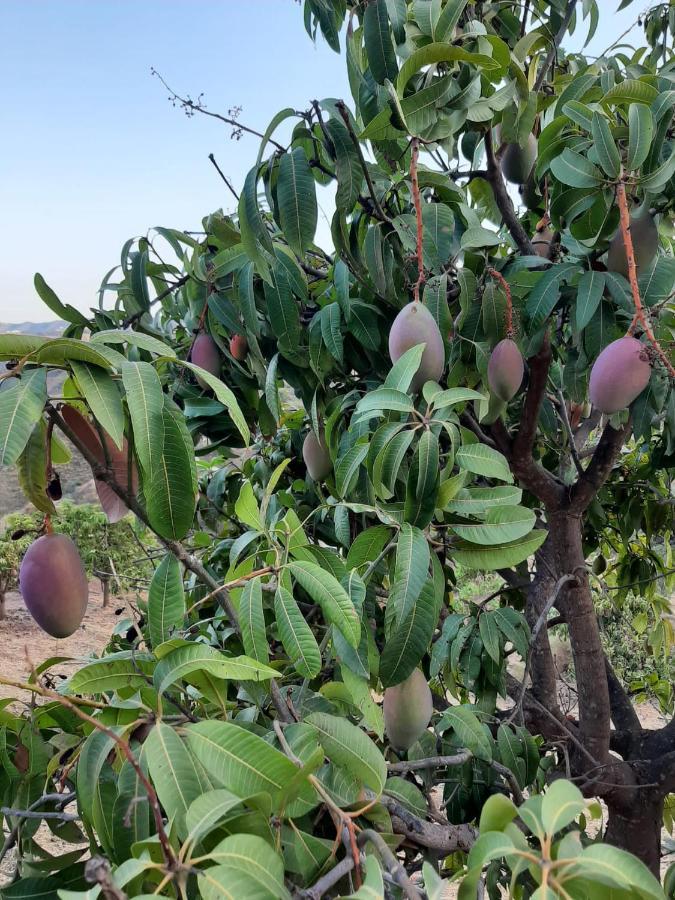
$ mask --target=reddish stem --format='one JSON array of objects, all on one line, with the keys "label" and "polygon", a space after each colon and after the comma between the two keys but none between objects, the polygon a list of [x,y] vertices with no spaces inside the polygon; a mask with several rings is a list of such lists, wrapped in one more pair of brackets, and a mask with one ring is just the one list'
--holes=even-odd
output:
[{"label": "reddish stem", "polygon": [[657,340],[652,329],[642,303],[639,290],[634,250],[631,233],[630,217],[624,181],[620,181],[617,186],[617,197],[620,215],[620,224],[627,262],[629,281],[635,310],[635,314],[629,327],[627,334],[632,335],[639,322],[647,338],[671,377],[675,379],[675,369]]},{"label": "reddish stem", "polygon": [[512,338],[514,333],[513,326],[513,321],[512,298],[510,287],[502,274],[493,268],[488,268],[488,274],[499,282],[504,292],[506,299],[506,316],[505,320],[506,328],[506,338]]},{"label": "reddish stem", "polygon": [[414,288],[414,302],[420,302],[420,290],[425,281],[423,257],[423,234],[422,205],[418,178],[417,167],[419,152],[419,140],[416,138],[412,138],[412,151],[411,156],[410,171],[412,186],[412,195],[415,208],[416,220],[416,252],[418,272],[418,276]]}]

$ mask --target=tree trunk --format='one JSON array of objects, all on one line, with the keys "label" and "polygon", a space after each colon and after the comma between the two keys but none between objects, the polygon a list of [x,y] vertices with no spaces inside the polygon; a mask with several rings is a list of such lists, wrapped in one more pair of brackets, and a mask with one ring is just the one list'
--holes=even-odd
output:
[{"label": "tree trunk", "polygon": [[0,590],[0,620],[5,620],[6,618],[5,592]]},{"label": "tree trunk", "polygon": [[[582,542],[582,518],[563,509],[550,515],[549,527],[554,549],[556,575],[573,574],[578,580],[564,587],[556,604],[567,622],[574,662],[578,693],[580,739],[597,764],[609,762],[609,749],[611,718],[608,684],[598,622],[585,564]],[[589,760],[585,758],[583,767],[588,768]]]},{"label": "tree trunk", "polygon": [[101,578],[101,582],[103,594],[103,608],[108,607],[110,602],[110,578]]},{"label": "tree trunk", "polygon": [[[556,716],[560,716],[555,668],[546,625],[540,631],[530,649],[530,665],[531,689],[533,696]],[[553,575],[554,558],[551,539],[547,538],[544,544],[536,554],[536,573],[527,591],[525,615],[529,626],[533,629],[553,591],[556,580]]]},{"label": "tree trunk", "polygon": [[658,879],[660,874],[661,836],[663,816],[663,798],[654,795],[653,791],[637,786],[636,790],[624,791],[620,793],[631,796],[628,802],[625,795],[618,804],[613,803],[611,797],[607,798],[609,820],[605,835],[606,842],[615,846],[629,851],[641,859]]}]

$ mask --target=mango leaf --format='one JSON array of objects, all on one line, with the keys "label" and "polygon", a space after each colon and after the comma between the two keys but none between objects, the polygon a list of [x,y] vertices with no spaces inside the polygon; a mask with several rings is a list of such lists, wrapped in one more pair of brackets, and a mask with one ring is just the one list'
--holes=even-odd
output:
[{"label": "mango leaf", "polygon": [[176,648],[163,657],[156,667],[153,678],[156,689],[160,694],[177,681],[188,678],[195,672],[205,671],[217,678],[250,681],[265,681],[278,675],[275,670],[247,656],[227,657],[224,653],[208,645],[191,643]]},{"label": "mango leaf", "polygon": [[16,463],[19,483],[27,499],[39,510],[48,514],[55,514],[56,510],[52,501],[47,492],[47,474],[46,470],[47,462],[46,446],[47,442],[47,429],[45,421],[41,418],[35,426],[31,435]]},{"label": "mango leaf", "polygon": [[182,575],[179,562],[173,554],[168,553],[155,571],[149,588],[148,607],[148,621],[151,643],[154,648],[171,638],[175,632],[183,625],[186,609]]},{"label": "mango leaf", "polygon": [[143,362],[125,362],[122,368],[122,379],[127,398],[127,404],[132,424],[136,456],[146,476],[151,477],[152,473],[159,469],[164,448],[164,403],[161,383],[155,370],[151,364]]},{"label": "mango leaf", "polygon": [[411,78],[421,69],[432,64],[442,62],[467,62],[482,68],[487,71],[491,71],[501,68],[500,63],[489,56],[483,54],[471,53],[459,47],[439,42],[427,45],[413,52],[406,60],[401,68],[396,81],[396,87],[399,97],[403,97],[407,85]]},{"label": "mango leaf", "polygon": [[526,313],[530,320],[533,329],[539,328],[546,320],[556,305],[559,299],[561,282],[569,279],[578,270],[574,264],[560,264],[552,267],[540,277],[531,292],[526,305]]},{"label": "mango leaf", "polygon": [[169,818],[173,818],[179,835],[184,838],[187,833],[185,818],[190,804],[204,792],[195,761],[177,732],[171,726],[159,721],[151,731],[146,742],[147,759],[149,772],[161,803]]},{"label": "mango leaf", "polygon": [[535,523],[535,515],[533,511],[525,507],[519,506],[497,506],[488,510],[484,522],[456,523],[451,525],[453,531],[461,537],[474,544],[491,545],[515,541],[530,533]]},{"label": "mango leaf", "polygon": [[481,834],[493,831],[502,831],[518,814],[518,809],[511,799],[501,794],[494,794],[487,798],[482,808],[480,817],[479,830]]},{"label": "mango leaf", "polygon": [[638,892],[641,897],[653,898],[653,900],[663,900],[664,894],[659,882],[644,864],[632,854],[607,844],[594,844],[583,849],[577,858],[572,870],[585,878],[605,885],[632,888],[631,896]]},{"label": "mango leaf", "polygon": [[359,468],[365,459],[368,452],[368,444],[358,443],[351,448],[339,459],[335,469],[335,476],[336,492],[338,497],[343,498],[347,496],[353,488],[358,476]]},{"label": "mango leaf", "polygon": [[531,532],[523,538],[517,541],[482,547],[466,542],[459,542],[453,549],[453,558],[464,566],[481,570],[493,570],[517,565],[530,557],[542,545],[548,533],[542,529],[538,529]]},{"label": "mango leaf", "polygon": [[398,71],[385,0],[376,0],[366,7],[363,24],[364,42],[370,70],[375,81],[382,85],[387,80],[394,82]]},{"label": "mango leaf", "polygon": [[630,104],[628,111],[629,137],[627,159],[628,170],[634,172],[639,170],[649,155],[651,148],[654,130],[654,122],[651,109],[647,106],[639,103]]},{"label": "mango leaf", "polygon": [[453,32],[458,23],[467,4],[468,0],[447,0],[435,26],[433,36],[435,41],[442,42],[450,39]]},{"label": "mango leaf", "polygon": [[429,401],[435,410],[444,409],[454,405],[472,400],[481,401],[485,399],[485,395],[468,388],[456,387],[440,391],[432,395]]},{"label": "mango leaf", "polygon": [[419,344],[407,350],[395,363],[385,379],[384,388],[388,388],[394,391],[404,393],[408,391],[413,378],[418,371],[426,344]]},{"label": "mango leaf", "polygon": [[443,714],[436,729],[441,733],[448,728],[452,728],[461,746],[467,748],[479,759],[491,762],[493,757],[492,743],[485,730],[472,708],[467,706],[454,706],[447,709]]},{"label": "mango leaf", "polygon": [[127,687],[138,688],[146,686],[148,682],[147,676],[151,675],[155,665],[150,655],[146,653],[137,653],[132,660],[130,653],[122,652],[118,654],[112,654],[101,660],[84,665],[67,680],[60,689],[64,694],[79,694],[86,695],[99,694]]},{"label": "mango leaf", "polygon": [[320,607],[326,620],[335,625],[351,646],[358,647],[361,629],[361,623],[357,612],[350,598],[338,580],[331,574],[312,562],[301,561],[289,563],[289,568],[294,578]]},{"label": "mango leaf", "polygon": [[204,768],[218,783],[236,795],[243,798],[262,792],[269,794],[274,806],[282,791],[296,777],[297,767],[281,752],[257,735],[233,723],[211,720],[188,725],[184,730],[188,747]]},{"label": "mango leaf", "polygon": [[[197,482],[194,447],[182,413],[167,396],[160,394],[164,401],[161,413],[162,433],[162,451],[159,457],[153,447],[152,468],[145,474],[149,481],[146,487],[146,508],[150,523],[156,532],[166,539],[181,540],[189,531],[193,523],[196,502]],[[157,434],[153,418],[150,434],[150,439]]]},{"label": "mango leaf", "polygon": [[326,124],[326,128],[334,147],[337,184],[335,200],[337,208],[348,214],[352,211],[360,193],[364,177],[357,151],[344,124],[335,118],[331,118]]},{"label": "mango leaf", "polygon": [[69,304],[63,304],[53,290],[46,282],[40,273],[36,273],[34,277],[34,285],[37,293],[48,308],[58,317],[72,324],[88,327],[90,321],[75,308]]},{"label": "mango leaf", "polygon": [[410,412],[414,409],[414,405],[410,397],[401,391],[385,388],[380,388],[366,394],[357,404],[354,415],[360,419],[365,418],[366,414],[374,415],[386,411],[393,411]]},{"label": "mango leaf", "polygon": [[641,103],[649,105],[658,97],[658,91],[653,86],[644,81],[630,79],[626,79],[610,89],[600,98],[603,105],[616,104],[614,105]]},{"label": "mango leaf", "polygon": [[358,534],[348,551],[346,561],[348,569],[359,568],[375,560],[390,539],[392,532],[388,526],[382,525],[372,526]]},{"label": "mango leaf", "polygon": [[621,170],[621,158],[613,138],[607,118],[595,111],[592,115],[592,134],[596,151],[601,165],[606,174],[611,178],[618,178]]},{"label": "mango leaf", "polygon": [[563,184],[576,188],[591,188],[598,187],[603,180],[603,176],[599,169],[585,157],[566,146],[561,155],[551,160],[550,169],[554,176]]},{"label": "mango leaf", "polygon": [[184,366],[192,371],[209,386],[217,398],[226,408],[229,416],[241,435],[245,443],[248,444],[250,437],[249,429],[236,397],[230,389],[218,378],[211,373],[193,363],[183,360],[174,360],[176,364]]},{"label": "mango leaf", "polygon": [[276,590],[274,603],[276,620],[279,631],[279,637],[294,668],[303,678],[315,678],[321,669],[321,653],[311,628],[305,620],[292,594],[280,585]]},{"label": "mango leaf", "polygon": [[262,599],[262,589],[261,578],[257,577],[248,581],[241,593],[239,604],[239,620],[245,653],[250,657],[262,663],[267,663],[269,659],[269,649],[266,634],[265,622]]},{"label": "mango leaf", "polygon": [[513,483],[513,476],[510,471],[506,458],[500,453],[487,445],[477,443],[460,447],[456,454],[455,460],[460,469],[464,469],[476,474],[497,479],[509,483]]},{"label": "mango leaf", "polygon": [[507,608],[493,610],[495,622],[506,639],[511,642],[514,647],[524,660],[527,656],[529,647],[529,630],[523,616],[517,611]]},{"label": "mango leaf", "polygon": [[405,680],[417,666],[427,650],[437,621],[438,611],[433,582],[427,579],[419,596],[405,618],[401,620],[385,644],[380,661],[380,679],[385,687],[397,684]]},{"label": "mango leaf", "polygon": [[583,330],[593,317],[601,301],[605,285],[604,273],[591,270],[583,274],[579,282],[575,307],[576,313],[576,322],[578,330]]},{"label": "mango leaf", "polygon": [[243,803],[242,798],[224,789],[218,789],[198,796],[190,805],[185,816],[186,828],[189,842],[197,843],[227,816],[230,811]]},{"label": "mango leaf", "polygon": [[95,344],[127,344],[149,352],[162,357],[176,358],[176,353],[171,346],[151,335],[131,330],[112,329],[94,332],[91,336],[90,343]]},{"label": "mango leaf", "polygon": [[347,719],[319,712],[310,714],[304,721],[316,730],[319,741],[332,762],[346,769],[359,781],[379,795],[383,790],[387,775],[386,764],[381,752],[365,733],[357,726],[350,723]]},{"label": "mango leaf", "polygon": [[101,426],[110,436],[118,448],[122,449],[123,444],[125,420],[121,395],[115,382],[106,371],[97,366],[93,366],[86,363],[72,362],[71,368],[76,381],[95,418]]},{"label": "mango leaf", "polygon": [[320,311],[320,321],[323,340],[327,348],[333,357],[337,362],[342,363],[343,359],[343,345],[342,334],[340,325],[341,319],[340,308],[337,303],[330,303]]},{"label": "mango leaf", "polygon": [[390,587],[387,609],[393,611],[392,626],[393,628],[406,617],[418,598],[429,576],[430,551],[426,537],[421,530],[407,523],[403,523],[398,537],[393,581]]},{"label": "mango leaf", "polygon": [[290,152],[283,154],[280,161],[277,185],[277,198],[281,228],[290,247],[298,256],[302,256],[303,252],[313,241],[317,223],[317,205],[314,179],[303,148],[298,147]]},{"label": "mango leaf", "polygon": [[577,817],[586,807],[586,803],[579,789],[573,784],[563,779],[558,779],[551,784],[543,795],[541,810],[541,820],[546,834],[553,835],[574,821]]},{"label": "mango leaf", "polygon": [[[284,861],[265,839],[256,834],[231,834],[215,846],[208,855],[217,865],[206,870],[202,879],[202,888],[205,882],[210,886],[204,892],[205,897],[221,898],[226,897],[252,897],[268,900],[289,900],[290,895],[284,884]],[[233,894],[232,876],[240,875],[251,880],[255,885],[241,893]],[[214,879],[226,892],[212,892],[211,879]],[[237,890],[242,891],[244,882],[237,882]]]},{"label": "mango leaf", "polygon": [[0,465],[11,465],[15,464],[29,440],[40,418],[47,399],[46,370],[41,368],[22,374],[20,379],[12,380],[0,393]]}]

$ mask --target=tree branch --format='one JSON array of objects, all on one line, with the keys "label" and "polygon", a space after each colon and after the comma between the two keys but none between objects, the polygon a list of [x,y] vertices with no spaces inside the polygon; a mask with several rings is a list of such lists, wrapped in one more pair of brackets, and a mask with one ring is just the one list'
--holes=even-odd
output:
[{"label": "tree branch", "polygon": [[495,200],[504,222],[522,255],[535,255],[535,251],[530,238],[519,219],[507,190],[494,150],[492,128],[488,128],[484,139],[487,159],[487,179],[491,186]]},{"label": "tree branch", "polygon": [[382,795],[379,802],[388,809],[392,817],[392,825],[395,833],[402,834],[415,844],[434,850],[445,856],[458,850],[468,851],[475,842],[478,835],[477,829],[470,825],[443,825],[424,821],[411,813],[394,799],[386,795]]},{"label": "tree branch", "polygon": [[538,93],[546,80],[549,68],[555,59],[560,45],[566,33],[575,10],[576,4],[576,0],[569,0],[563,20],[559,29],[555,36],[554,42],[545,59],[541,69],[538,74],[532,90],[536,93]]},{"label": "tree branch", "polygon": [[363,154],[360,142],[353,128],[346,105],[342,100],[338,100],[335,104],[344,122],[356,151],[364,174],[376,216],[382,221],[389,221],[389,218],[383,210],[377,197],[367,164]]},{"label": "tree branch", "polygon": [[[190,275],[186,274],[172,284],[150,301],[151,306],[159,302],[169,295],[174,291],[178,289],[188,282]],[[140,319],[148,310],[144,310],[133,314],[125,319],[121,324],[121,328],[125,329]]]},{"label": "tree branch", "polygon": [[572,487],[570,494],[569,509],[577,513],[585,511],[608,478],[613,468],[619,453],[631,429],[631,422],[630,418],[622,428],[616,429],[609,423],[605,426],[602,435],[591,460],[582,477]]}]

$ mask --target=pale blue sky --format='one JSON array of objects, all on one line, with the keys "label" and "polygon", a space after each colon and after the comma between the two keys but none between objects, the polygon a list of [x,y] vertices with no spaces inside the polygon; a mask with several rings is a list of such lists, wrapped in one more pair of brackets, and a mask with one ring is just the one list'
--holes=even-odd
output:
[{"label": "pale blue sky", "polygon": [[[104,273],[117,261],[122,242],[156,224],[194,230],[203,216],[220,206],[232,210],[232,199],[207,158],[211,151],[238,189],[257,153],[257,139],[244,136],[239,142],[231,140],[227,127],[203,116],[188,118],[168,102],[165,89],[149,72],[153,65],[179,93],[204,94],[210,110],[225,112],[231,106],[242,105],[241,121],[263,131],[276,111],[286,106],[305,108],[313,98],[349,96],[345,63],[320,38],[314,47],[303,28],[302,6],[292,0],[47,0],[0,0],[3,47],[0,57],[2,139],[0,159],[0,321],[46,320],[53,317],[33,292],[33,273],[39,270],[63,299],[85,310],[96,302],[96,290]],[[613,11],[619,0],[599,0],[605,19],[589,52],[600,52],[636,18],[641,2],[617,15]]]}]

